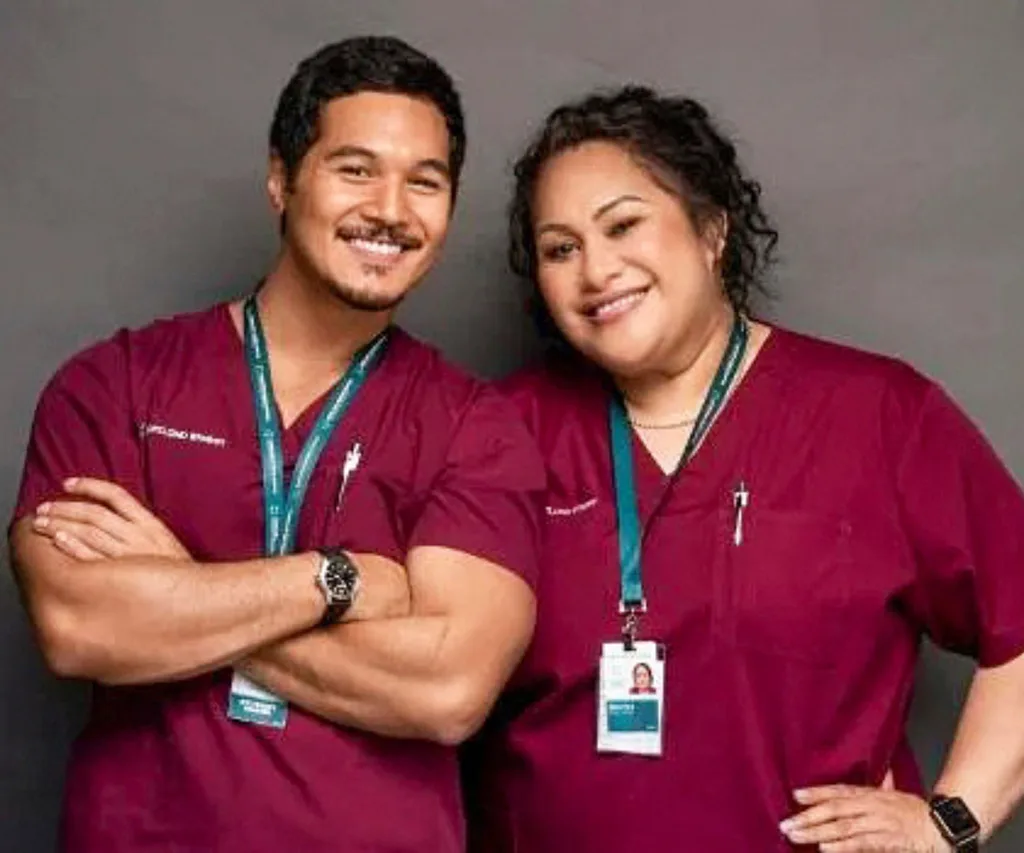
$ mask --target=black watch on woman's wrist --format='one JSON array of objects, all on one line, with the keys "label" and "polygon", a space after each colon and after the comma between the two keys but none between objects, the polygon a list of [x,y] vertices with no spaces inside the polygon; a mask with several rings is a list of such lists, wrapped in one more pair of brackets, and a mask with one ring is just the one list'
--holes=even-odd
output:
[{"label": "black watch on woman's wrist", "polygon": [[953,850],[964,853],[976,853],[979,849],[980,825],[976,818],[961,798],[936,795],[929,802],[931,816],[942,835],[950,844]]}]

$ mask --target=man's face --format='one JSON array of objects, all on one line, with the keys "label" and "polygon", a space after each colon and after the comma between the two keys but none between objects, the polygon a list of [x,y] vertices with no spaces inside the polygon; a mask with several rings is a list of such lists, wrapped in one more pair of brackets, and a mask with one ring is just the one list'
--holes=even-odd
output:
[{"label": "man's face", "polygon": [[452,196],[447,126],[441,113],[431,102],[399,94],[363,92],[331,100],[320,111],[318,138],[306,154],[289,184],[280,160],[272,158],[268,187],[275,209],[286,216],[284,244],[301,272],[326,284],[344,303],[361,310],[380,311],[393,309],[432,267],[443,244],[450,219]]}]

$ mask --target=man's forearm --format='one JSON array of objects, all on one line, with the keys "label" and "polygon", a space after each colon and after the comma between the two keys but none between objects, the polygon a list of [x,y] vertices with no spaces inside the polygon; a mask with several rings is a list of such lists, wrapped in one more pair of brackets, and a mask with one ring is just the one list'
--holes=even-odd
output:
[{"label": "man's forearm", "polygon": [[19,576],[45,656],[58,674],[110,683],[139,683],[181,679],[230,664],[260,647],[314,626],[322,614],[323,600],[314,582],[317,557],[307,554],[275,559],[218,564],[199,564],[187,561],[140,557],[80,563],[55,559],[50,543],[30,531],[21,531],[12,542]]},{"label": "man's forearm", "polygon": [[[347,624],[320,631],[313,631],[261,650],[238,665],[250,678],[317,715],[333,721],[387,736],[427,739],[448,744],[459,743],[481,724],[511,668],[486,655],[476,662],[452,651],[461,641],[447,616],[413,616]],[[486,644],[489,639],[481,635],[480,644]]]},{"label": "man's forearm", "polygon": [[978,670],[968,693],[952,749],[936,787],[938,793],[962,797],[982,824],[982,838],[987,838],[1007,819],[1024,794],[1024,728],[1020,723],[1020,711],[1024,704],[1024,656],[999,667]]}]

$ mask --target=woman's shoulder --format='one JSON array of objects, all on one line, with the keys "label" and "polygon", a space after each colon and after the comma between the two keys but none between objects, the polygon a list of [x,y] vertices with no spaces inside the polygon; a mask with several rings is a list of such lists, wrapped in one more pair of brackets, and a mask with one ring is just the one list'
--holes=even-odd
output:
[{"label": "woman's shoulder", "polygon": [[818,390],[831,393],[837,390],[856,391],[866,394],[875,393],[883,397],[897,397],[920,400],[936,384],[903,358],[874,351],[855,344],[820,337],[780,326],[771,326],[772,333],[769,338],[772,369],[786,377],[787,383],[800,387],[805,391]]}]

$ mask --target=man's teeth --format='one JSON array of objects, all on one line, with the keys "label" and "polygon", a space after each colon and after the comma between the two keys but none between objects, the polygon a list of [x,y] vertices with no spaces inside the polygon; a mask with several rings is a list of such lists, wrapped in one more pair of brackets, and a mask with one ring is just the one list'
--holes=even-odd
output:
[{"label": "man's teeth", "polygon": [[593,317],[598,318],[626,310],[634,304],[640,301],[645,295],[644,291],[637,292],[626,294],[611,301],[598,306],[590,311]]},{"label": "man's teeth", "polygon": [[378,255],[382,257],[392,257],[397,255],[402,251],[402,247],[397,243],[360,239],[356,238],[351,241],[351,245],[361,251]]}]

